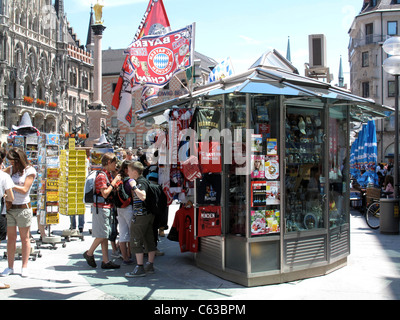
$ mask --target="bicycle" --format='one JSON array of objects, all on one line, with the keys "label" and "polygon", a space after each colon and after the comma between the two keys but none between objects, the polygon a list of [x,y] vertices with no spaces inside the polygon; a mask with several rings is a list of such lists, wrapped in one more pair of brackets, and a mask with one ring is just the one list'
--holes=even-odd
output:
[{"label": "bicycle", "polygon": [[[380,199],[373,199],[372,203],[368,205],[365,217],[367,225],[372,229],[378,229],[380,226]],[[386,196],[386,197],[393,193],[394,192],[389,192],[381,191],[381,196],[382,198]]]}]

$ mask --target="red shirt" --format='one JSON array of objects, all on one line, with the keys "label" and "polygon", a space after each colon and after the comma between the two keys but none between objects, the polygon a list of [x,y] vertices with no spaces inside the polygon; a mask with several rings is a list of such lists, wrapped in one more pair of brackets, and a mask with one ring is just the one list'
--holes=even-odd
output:
[{"label": "red shirt", "polygon": [[176,212],[174,221],[173,225],[178,231],[179,237],[179,241],[181,252],[194,252],[194,253],[198,252],[198,240],[195,236],[194,231],[194,207],[187,209],[183,207]]},{"label": "red shirt", "polygon": [[[97,194],[101,194],[101,189],[108,188],[110,181],[112,181],[112,178],[111,173],[105,170],[102,170],[97,176],[95,180],[95,190]],[[107,204],[102,203],[98,203],[97,206],[97,207],[102,208],[112,208],[112,203],[105,203]],[[94,203],[95,208],[96,207],[96,203]],[[107,174],[107,178],[106,177]]]}]

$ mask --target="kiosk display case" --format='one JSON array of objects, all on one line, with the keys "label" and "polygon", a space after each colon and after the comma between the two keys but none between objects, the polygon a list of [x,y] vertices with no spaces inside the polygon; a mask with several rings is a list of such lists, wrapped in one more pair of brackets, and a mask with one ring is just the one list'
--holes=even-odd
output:
[{"label": "kiosk display case", "polygon": [[[350,249],[350,231],[349,206],[350,202],[349,177],[349,124],[360,110],[371,118],[384,117],[384,112],[393,109],[353,95],[345,90],[274,67],[251,69],[245,73],[197,88],[191,94],[172,101],[150,107],[146,113],[138,116],[143,119],[160,113],[169,108],[213,109],[221,113],[218,121],[220,146],[222,151],[221,194],[221,235],[199,237],[199,250],[195,255],[198,266],[225,279],[247,286],[253,286],[285,282],[323,275],[346,265]],[[195,199],[196,216],[201,205]],[[195,112],[194,129],[197,120]]]}]

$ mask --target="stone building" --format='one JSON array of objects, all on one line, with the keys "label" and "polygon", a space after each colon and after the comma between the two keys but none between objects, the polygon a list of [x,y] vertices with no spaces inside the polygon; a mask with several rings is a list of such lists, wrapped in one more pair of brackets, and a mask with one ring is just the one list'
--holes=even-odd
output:
[{"label": "stone building", "polygon": [[4,139],[12,125],[17,125],[23,113],[28,112],[31,117],[33,125],[43,132],[52,133],[60,133],[71,132],[72,128],[81,126],[87,122],[86,109],[91,101],[92,91],[93,68],[90,42],[85,46],[81,44],[69,23],[64,12],[64,0],[52,0],[0,0],[0,119],[1,133]]},{"label": "stone building", "polygon": [[[352,93],[366,98],[370,98],[383,105],[394,106],[395,87],[394,82],[394,77],[384,72],[382,67],[383,61],[389,56],[382,50],[382,45],[388,37],[399,35],[400,13],[400,0],[363,0],[361,11],[355,18],[349,31],[350,40],[349,47],[350,77],[350,85]],[[378,162],[387,162],[386,156],[394,153],[394,116],[392,115],[386,119],[377,121],[378,158]]]}]

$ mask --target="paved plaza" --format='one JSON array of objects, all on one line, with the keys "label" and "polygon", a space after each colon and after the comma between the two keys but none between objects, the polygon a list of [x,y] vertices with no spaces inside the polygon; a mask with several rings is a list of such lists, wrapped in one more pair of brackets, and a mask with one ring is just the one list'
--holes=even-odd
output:
[{"label": "paved plaza", "polygon": [[[91,227],[91,214],[86,214],[84,241],[74,238],[63,247],[59,243],[56,250],[45,248],[40,249],[41,257],[29,262],[30,278],[22,278],[20,274],[21,260],[15,261],[15,274],[0,280],[11,285],[10,289],[0,291],[0,300],[12,299],[17,300],[177,300],[232,300],[285,299],[307,300],[318,299],[362,299],[395,300],[400,298],[400,235],[382,235],[379,231],[368,228],[363,217],[357,212],[351,212],[351,252],[347,266],[325,276],[281,284],[249,288],[224,280],[196,267],[193,253],[180,253],[178,242],[170,242],[166,237],[161,239],[159,247],[166,255],[156,258],[155,273],[142,278],[129,279],[124,277],[125,273],[131,271],[134,266],[123,266],[116,270],[102,270],[99,266],[101,262],[101,250],[96,251],[96,259],[98,266],[95,270],[88,266],[82,255],[90,246],[92,239],[87,230]],[[53,234],[59,234],[69,227],[69,217],[61,216],[59,225],[52,226]],[[170,209],[170,221],[178,207],[174,204]],[[6,243],[1,243],[0,248],[1,256],[6,250]],[[1,270],[7,266],[7,261],[3,259],[0,263]],[[37,239],[35,223],[32,228],[34,236]],[[123,260],[117,259],[116,263],[120,264]]]}]

